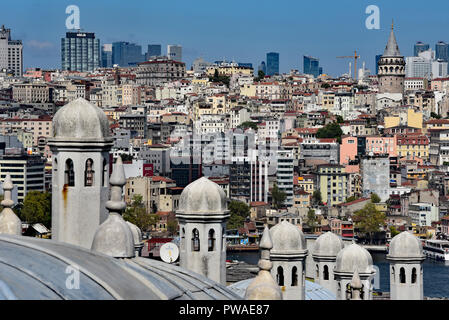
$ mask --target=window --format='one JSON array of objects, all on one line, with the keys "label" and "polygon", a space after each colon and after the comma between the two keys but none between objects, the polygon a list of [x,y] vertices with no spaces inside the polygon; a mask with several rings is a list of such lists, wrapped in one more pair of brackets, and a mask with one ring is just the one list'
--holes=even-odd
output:
[{"label": "window", "polygon": [[106,159],[103,159],[103,167],[102,182],[102,186],[106,186],[106,182],[108,177],[107,178],[108,170],[107,163]]},{"label": "window", "polygon": [[195,251],[200,251],[200,245],[199,232],[195,227],[192,232],[192,250]]},{"label": "window", "polygon": [[403,267],[401,267],[400,272],[400,283],[406,283],[406,279],[405,270]]},{"label": "window", "polygon": [[319,277],[319,267],[317,263],[316,265],[316,279],[320,278]]},{"label": "window", "polygon": [[416,283],[417,277],[417,273],[416,268],[413,268],[412,270],[411,281],[412,283]]},{"label": "window", "polygon": [[86,160],[85,169],[85,186],[93,186],[94,184],[94,175],[95,171],[93,169],[93,160],[89,158],[89,159]]},{"label": "window", "polygon": [[298,284],[298,279],[297,268],[295,265],[292,269],[292,279],[291,286],[297,286]]},{"label": "window", "polygon": [[323,280],[329,280],[329,270],[327,265],[324,265],[323,274]]},{"label": "window", "polygon": [[67,159],[65,165],[65,175],[64,184],[70,187],[75,186],[75,182],[74,167],[73,162],[71,159]]},{"label": "window", "polygon": [[392,268],[392,281],[394,284],[395,280],[395,270],[393,266]]},{"label": "window", "polygon": [[208,251],[214,251],[215,249],[215,233],[214,229],[210,229],[209,231],[208,238]]},{"label": "window", "polygon": [[284,278],[283,269],[280,265],[277,269],[277,281],[279,286],[284,286]]}]

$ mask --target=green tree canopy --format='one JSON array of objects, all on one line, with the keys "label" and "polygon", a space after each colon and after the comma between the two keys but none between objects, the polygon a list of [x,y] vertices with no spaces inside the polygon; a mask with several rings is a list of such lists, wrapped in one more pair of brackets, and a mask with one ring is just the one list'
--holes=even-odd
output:
[{"label": "green tree canopy", "polygon": [[341,137],[343,133],[343,132],[340,126],[337,122],[332,122],[334,123],[330,123],[323,127],[317,130],[317,138],[336,138],[338,142],[341,142]]},{"label": "green tree canopy", "polygon": [[342,116],[338,115],[336,116],[337,122],[338,124],[339,122],[339,124],[344,122],[344,120]]},{"label": "green tree canopy", "polygon": [[262,71],[264,70],[258,70],[258,75],[255,79],[255,81],[260,81],[264,79],[265,75],[266,74]]},{"label": "green tree canopy", "polygon": [[175,219],[167,222],[167,231],[168,231],[170,235],[175,235],[177,231],[178,226],[178,222],[177,219]]},{"label": "green tree canopy", "polygon": [[51,193],[38,191],[29,191],[25,197],[22,208],[20,212],[20,217],[23,222],[27,222],[31,224],[38,223],[44,224],[47,228],[51,228]]},{"label": "green tree canopy", "polygon": [[286,199],[286,193],[278,188],[277,184],[274,184],[274,185],[271,192],[272,196],[272,203],[274,208],[277,209],[281,208],[283,206]]},{"label": "green tree canopy", "polygon": [[235,200],[233,200],[229,203],[228,208],[230,212],[230,217],[227,224],[227,228],[230,229],[236,229],[243,226],[246,219],[250,214],[250,207],[243,202]]},{"label": "green tree canopy", "polygon": [[375,193],[372,193],[371,196],[371,202],[374,203],[380,203],[381,201],[380,197]]},{"label": "green tree canopy", "polygon": [[313,203],[316,205],[321,205],[322,203],[322,198],[320,190],[316,190],[313,192],[312,199]]},{"label": "green tree canopy", "polygon": [[400,233],[394,226],[390,226],[391,238],[392,236],[392,238]]},{"label": "green tree canopy", "polygon": [[307,219],[306,223],[309,227],[313,229],[316,226],[317,222],[317,218],[314,210],[310,208],[308,211],[307,215]]},{"label": "green tree canopy", "polygon": [[353,218],[355,225],[359,228],[360,232],[363,232],[369,235],[371,240],[374,233],[380,231],[380,227],[384,225],[386,217],[384,213],[377,210],[375,204],[371,202],[367,204],[362,209],[358,210],[354,213]]},{"label": "green tree canopy", "polygon": [[158,215],[154,214],[148,214],[146,209],[143,203],[143,199],[142,195],[135,194],[132,199],[131,206],[128,206],[122,217],[127,221],[134,224],[138,227],[143,231],[148,231],[149,228],[157,223],[160,219]]},{"label": "green tree canopy", "polygon": [[248,121],[244,122],[237,127],[243,130],[247,130],[245,129],[250,128],[254,130],[255,131],[259,130],[258,129],[257,123],[252,121]]}]

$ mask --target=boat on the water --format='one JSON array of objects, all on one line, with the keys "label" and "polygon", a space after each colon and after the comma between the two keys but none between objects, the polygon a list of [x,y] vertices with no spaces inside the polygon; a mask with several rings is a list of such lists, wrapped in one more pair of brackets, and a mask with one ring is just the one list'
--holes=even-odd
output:
[{"label": "boat on the water", "polygon": [[429,258],[438,260],[449,261],[449,241],[445,240],[426,240],[423,245],[423,253]]}]

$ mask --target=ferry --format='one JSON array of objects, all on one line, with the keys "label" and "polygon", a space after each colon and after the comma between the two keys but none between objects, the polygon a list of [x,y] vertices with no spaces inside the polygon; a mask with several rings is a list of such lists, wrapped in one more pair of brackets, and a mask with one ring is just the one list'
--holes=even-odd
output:
[{"label": "ferry", "polygon": [[449,241],[445,240],[426,240],[423,246],[423,253],[429,258],[435,259],[438,260],[449,261]]}]

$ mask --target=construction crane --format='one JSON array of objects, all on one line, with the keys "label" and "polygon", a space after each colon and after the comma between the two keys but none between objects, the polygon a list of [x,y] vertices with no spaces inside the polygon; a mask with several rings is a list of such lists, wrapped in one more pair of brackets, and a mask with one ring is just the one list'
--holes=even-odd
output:
[{"label": "construction crane", "polygon": [[336,58],[349,58],[354,59],[354,78],[357,82],[357,59],[361,58],[360,57],[359,55],[358,57],[356,50],[355,51],[353,56],[339,56]]}]

